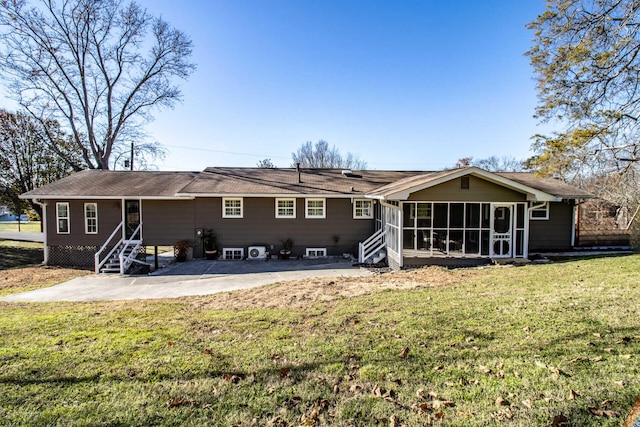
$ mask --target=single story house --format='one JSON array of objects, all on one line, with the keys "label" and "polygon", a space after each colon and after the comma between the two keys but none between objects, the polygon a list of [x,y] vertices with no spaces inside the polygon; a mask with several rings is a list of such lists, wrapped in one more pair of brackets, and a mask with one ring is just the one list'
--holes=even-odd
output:
[{"label": "single story house", "polygon": [[591,194],[556,179],[540,178],[531,173],[496,173],[473,167],[431,172],[294,168],[248,168],[212,167],[199,172],[126,171],[85,170],[23,194],[21,198],[30,199],[43,206],[45,231],[45,263],[52,265],[93,266],[98,272],[111,260],[119,260],[117,269],[122,272],[135,260],[136,254],[148,247],[173,245],[183,240],[191,241],[195,258],[203,255],[202,236],[207,229],[214,229],[220,256],[225,259],[263,258],[280,251],[283,240],[293,240],[293,256],[314,257],[351,254],[363,263],[385,259],[393,269],[435,263],[475,263],[497,258],[527,258],[530,252],[572,249],[574,242],[576,204]]}]

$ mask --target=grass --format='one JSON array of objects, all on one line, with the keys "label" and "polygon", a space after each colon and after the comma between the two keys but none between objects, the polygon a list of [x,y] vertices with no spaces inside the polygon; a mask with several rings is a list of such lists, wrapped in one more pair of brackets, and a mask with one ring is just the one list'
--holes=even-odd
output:
[{"label": "grass", "polygon": [[19,225],[17,221],[10,221],[6,222],[0,222],[0,232],[40,232],[41,228],[40,221],[25,222],[21,222]]},{"label": "grass", "polygon": [[[328,304],[312,300],[306,309],[282,308],[238,310],[208,310],[207,302],[220,296],[168,300],[89,303],[0,304],[0,425],[241,425],[424,426],[545,425],[618,426],[640,391],[640,255],[517,267],[452,271],[456,284],[445,287],[427,287],[429,270],[425,270],[425,287],[404,291],[384,291]],[[392,276],[380,275],[371,280],[387,280]]]},{"label": "grass", "polygon": [[27,242],[20,242],[0,239],[0,270],[1,270],[42,263],[43,259],[43,243]]}]

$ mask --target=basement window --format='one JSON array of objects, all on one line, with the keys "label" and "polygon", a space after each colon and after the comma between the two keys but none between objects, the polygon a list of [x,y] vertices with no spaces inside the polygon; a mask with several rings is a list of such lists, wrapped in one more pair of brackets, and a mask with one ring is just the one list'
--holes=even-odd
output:
[{"label": "basement window", "polygon": [[326,257],[326,248],[306,248],[306,257],[309,258],[315,258]]},{"label": "basement window", "polygon": [[244,248],[223,248],[223,259],[226,260],[242,260],[244,257]]}]

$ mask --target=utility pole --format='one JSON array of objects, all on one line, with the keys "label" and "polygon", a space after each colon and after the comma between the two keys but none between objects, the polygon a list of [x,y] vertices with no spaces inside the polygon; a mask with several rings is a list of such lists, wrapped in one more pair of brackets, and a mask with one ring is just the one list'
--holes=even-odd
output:
[{"label": "utility pole", "polygon": [[134,169],[134,144],[132,141],[131,145],[130,162],[130,170],[133,171]]}]

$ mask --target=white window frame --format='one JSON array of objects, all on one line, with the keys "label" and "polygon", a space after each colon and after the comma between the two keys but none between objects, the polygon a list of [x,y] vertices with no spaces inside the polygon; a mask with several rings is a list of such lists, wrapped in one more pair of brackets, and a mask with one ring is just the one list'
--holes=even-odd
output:
[{"label": "white window frame", "polygon": [[[293,219],[297,218],[296,217],[296,198],[275,198],[275,218]],[[279,209],[285,209],[287,210],[292,209],[292,215],[281,214]],[[292,207],[287,206],[281,208],[280,202],[294,202]]]},{"label": "white window frame", "polygon": [[[322,219],[326,218],[326,199],[324,198],[309,198],[305,199],[305,218],[310,219]],[[309,206],[309,202],[322,202],[322,213],[319,215],[311,215],[309,211],[310,207]],[[314,207],[312,209],[318,209],[320,208]]]},{"label": "white window frame", "polygon": [[305,256],[308,258],[315,258],[326,257],[327,255],[327,249],[325,248],[306,248],[306,252]]},{"label": "white window frame", "polygon": [[[223,248],[223,259],[226,260],[240,260],[244,259],[244,248]],[[237,254],[238,252],[240,256],[239,258],[235,257],[234,258],[234,254]],[[231,254],[231,257],[229,257],[229,254]]]},{"label": "white window frame", "polygon": [[[70,208],[68,202],[56,202],[56,228],[58,234],[70,234]],[[60,221],[62,220],[66,221],[67,231],[60,231]],[[60,212],[59,208],[63,206],[67,207],[66,208],[66,216],[60,216]]]},{"label": "white window frame", "polygon": [[[98,234],[98,208],[97,203],[93,202],[88,203],[84,203],[84,208],[85,230],[85,234]],[[95,216],[90,218],[87,214],[87,209],[90,205],[94,207]],[[95,229],[94,231],[89,231],[89,224],[91,220],[96,221],[94,225]]]},{"label": "white window frame", "polygon": [[[369,199],[354,199],[353,206],[353,219],[373,219],[373,204],[374,206],[373,200]],[[369,208],[362,207],[358,207],[358,203],[363,203],[365,202],[369,204]],[[368,209],[368,215],[364,215],[364,211]]]},{"label": "white window frame", "polygon": [[[529,219],[532,220],[549,220],[549,202],[544,202],[544,204],[543,205],[535,206],[530,209],[529,210]],[[534,216],[534,212],[544,212],[544,216]]]},{"label": "white window frame", "polygon": [[[243,198],[239,197],[230,197],[222,199],[222,218],[243,218]],[[227,202],[239,202],[239,206],[227,206]],[[239,209],[239,214],[234,213],[232,212],[237,209]]]}]

